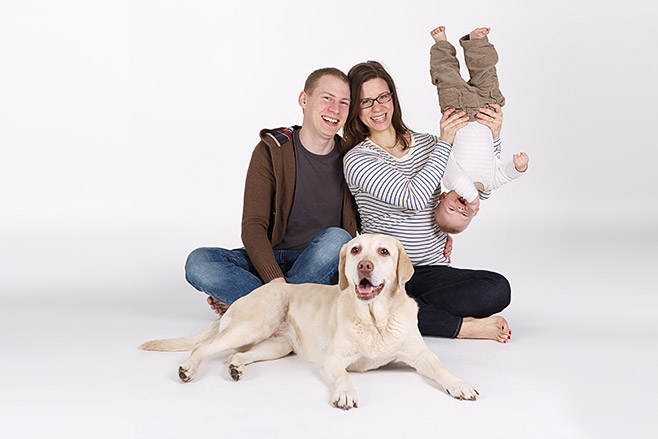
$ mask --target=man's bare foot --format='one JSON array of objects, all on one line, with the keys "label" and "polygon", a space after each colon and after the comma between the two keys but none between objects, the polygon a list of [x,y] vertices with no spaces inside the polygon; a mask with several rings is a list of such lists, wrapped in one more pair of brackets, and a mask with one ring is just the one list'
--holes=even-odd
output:
[{"label": "man's bare foot", "polygon": [[484,28],[477,28],[470,33],[469,36],[470,39],[478,39],[482,38],[490,32],[490,28],[486,27],[482,27]]},{"label": "man's bare foot", "polygon": [[507,343],[511,338],[511,331],[507,322],[503,317],[497,316],[478,319],[471,317],[464,317],[460,331],[456,338],[462,339],[466,338],[473,339],[489,339],[497,341],[501,343]]},{"label": "man's bare foot", "polygon": [[443,26],[439,26],[431,31],[430,33],[433,38],[435,42],[442,41],[447,41],[447,38],[445,32],[445,27]]},{"label": "man's bare foot", "polygon": [[207,301],[213,311],[221,317],[228,310],[229,306],[229,305],[219,301],[215,299],[211,296],[208,296]]}]

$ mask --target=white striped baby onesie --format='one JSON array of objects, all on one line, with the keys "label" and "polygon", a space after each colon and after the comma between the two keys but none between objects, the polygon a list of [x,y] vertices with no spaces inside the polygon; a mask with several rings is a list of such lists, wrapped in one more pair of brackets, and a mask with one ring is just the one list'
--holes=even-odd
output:
[{"label": "white striped baby onesie", "polygon": [[516,170],[512,160],[504,163],[500,160],[501,140],[493,141],[491,130],[486,126],[473,120],[457,132],[453,145],[451,156],[446,168],[443,180],[444,190],[454,190],[470,202],[474,201],[478,195],[478,191],[472,183],[481,181],[485,190],[479,193],[481,199],[487,199],[491,191],[514,179],[523,174]]}]

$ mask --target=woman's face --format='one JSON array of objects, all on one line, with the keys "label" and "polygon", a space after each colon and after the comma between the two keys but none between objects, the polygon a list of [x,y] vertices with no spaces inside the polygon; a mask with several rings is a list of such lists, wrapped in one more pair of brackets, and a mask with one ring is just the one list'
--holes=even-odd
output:
[{"label": "woman's face", "polygon": [[[393,129],[392,124],[392,117],[394,109],[393,100],[383,103],[379,103],[376,99],[383,94],[390,93],[389,87],[384,79],[380,78],[375,78],[362,83],[360,102],[356,103],[360,106],[359,115],[360,120],[367,126],[370,133],[377,132],[382,132]],[[363,109],[360,104],[366,100],[374,101],[373,105]]]}]

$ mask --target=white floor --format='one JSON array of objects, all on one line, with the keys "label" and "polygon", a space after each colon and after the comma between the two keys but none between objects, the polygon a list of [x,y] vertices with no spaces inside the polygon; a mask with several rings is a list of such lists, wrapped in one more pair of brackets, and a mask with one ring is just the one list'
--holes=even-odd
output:
[{"label": "white floor", "polygon": [[194,382],[182,384],[175,371],[187,354],[141,352],[135,347],[147,339],[184,335],[198,330],[214,320],[203,298],[182,280],[182,263],[190,244],[161,236],[139,237],[47,236],[6,240],[2,254],[1,339],[0,436],[6,438],[37,437],[109,438],[158,437],[245,437],[386,437],[589,438],[649,437],[657,428],[655,400],[658,368],[655,282],[648,282],[657,258],[649,253],[658,243],[656,236],[627,233],[614,248],[596,244],[608,232],[592,230],[569,234],[535,235],[511,246],[513,236],[488,237],[485,245],[459,238],[454,256],[466,266],[491,268],[507,275],[513,286],[513,303],[505,313],[513,330],[513,340],[505,346],[493,342],[426,338],[428,344],[450,370],[473,383],[482,395],[477,402],[461,402],[450,398],[406,366],[394,365],[364,374],[352,374],[361,406],[346,413],[330,407],[328,391],[315,368],[295,357],[248,366],[242,382],[231,382],[225,368],[226,355],[205,362]]}]

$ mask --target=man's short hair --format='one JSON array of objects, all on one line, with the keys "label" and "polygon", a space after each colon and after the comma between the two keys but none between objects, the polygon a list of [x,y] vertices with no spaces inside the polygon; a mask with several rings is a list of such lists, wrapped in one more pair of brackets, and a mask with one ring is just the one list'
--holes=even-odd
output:
[{"label": "man's short hair", "polygon": [[306,80],[304,87],[304,91],[308,94],[312,94],[316,87],[320,78],[326,75],[332,76],[344,82],[349,86],[349,80],[346,74],[340,70],[336,68],[330,67],[325,68],[317,69],[310,74]]}]

